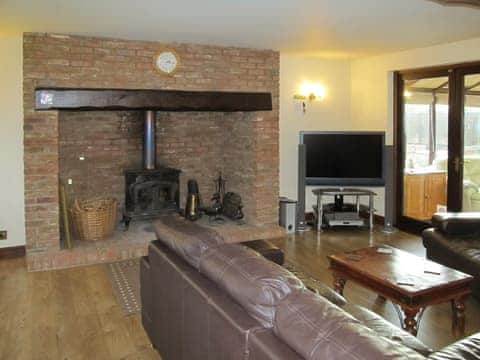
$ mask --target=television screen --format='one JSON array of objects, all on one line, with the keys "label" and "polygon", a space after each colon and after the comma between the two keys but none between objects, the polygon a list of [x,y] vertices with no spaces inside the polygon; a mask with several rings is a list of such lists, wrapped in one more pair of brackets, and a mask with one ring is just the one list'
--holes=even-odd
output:
[{"label": "television screen", "polygon": [[306,185],[364,185],[379,186],[384,184],[383,162],[384,132],[301,132],[301,143],[305,144],[306,150]]}]

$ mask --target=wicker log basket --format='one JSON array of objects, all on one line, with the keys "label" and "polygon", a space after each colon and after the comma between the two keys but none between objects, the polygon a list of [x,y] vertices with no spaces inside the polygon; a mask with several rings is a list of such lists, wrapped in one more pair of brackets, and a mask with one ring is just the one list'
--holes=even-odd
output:
[{"label": "wicker log basket", "polygon": [[76,199],[71,210],[72,217],[75,228],[79,238],[81,240],[95,241],[104,239],[112,234],[115,226],[117,207],[117,200],[113,198],[95,198],[92,199],[80,201]]}]

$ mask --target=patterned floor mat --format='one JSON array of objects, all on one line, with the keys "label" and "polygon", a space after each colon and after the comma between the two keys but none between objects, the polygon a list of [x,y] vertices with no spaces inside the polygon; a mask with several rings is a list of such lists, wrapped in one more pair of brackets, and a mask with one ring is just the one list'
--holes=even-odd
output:
[{"label": "patterned floor mat", "polygon": [[139,276],[140,272],[139,268],[140,264],[139,259],[133,259],[107,264],[106,263],[107,270],[117,301],[122,307],[126,315],[130,315],[138,313],[141,309],[140,288],[140,280]]}]

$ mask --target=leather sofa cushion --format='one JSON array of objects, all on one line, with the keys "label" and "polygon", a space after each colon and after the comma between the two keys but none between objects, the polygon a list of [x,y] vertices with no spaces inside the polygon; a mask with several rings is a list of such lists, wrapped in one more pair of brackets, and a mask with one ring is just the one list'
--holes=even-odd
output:
[{"label": "leather sofa cushion", "polygon": [[399,327],[394,325],[376,313],[363,307],[356,305],[347,303],[341,308],[351,314],[364,325],[379,335],[383,337],[402,344],[412,349],[425,356],[429,355],[434,351],[429,348],[413,335],[403,330]]},{"label": "leather sofa cushion", "polygon": [[224,290],[250,314],[255,319],[265,327],[272,328],[277,304],[293,290],[303,288],[303,283],[287,270],[276,264],[267,260],[251,249],[238,244],[225,244],[218,247],[206,250],[201,259],[199,271],[213,281]]},{"label": "leather sofa cushion", "polygon": [[260,328],[262,329],[256,329],[250,333],[248,344],[248,360],[303,360],[303,358],[289,346],[273,333],[272,329]]},{"label": "leather sofa cushion", "polygon": [[[247,314],[245,310],[213,282],[197,271],[185,274],[185,284],[183,296],[183,344],[182,359],[218,359],[245,360],[248,352],[248,342],[252,332],[256,329],[264,328],[258,322]],[[178,359],[178,355],[172,359]]]},{"label": "leather sofa cushion", "polygon": [[153,222],[154,229],[158,240],[162,242],[180,256],[192,266],[198,269],[201,257],[204,251],[213,246],[217,246],[224,243],[224,238],[213,230],[200,226],[190,221],[175,215],[163,216]]},{"label": "leather sofa cushion", "polygon": [[437,360],[456,360],[460,359],[467,360],[472,359],[470,360],[480,359],[480,332],[471,336],[461,340],[442,349],[438,351],[431,355],[428,359]]},{"label": "leather sofa cushion", "polygon": [[451,235],[475,235],[480,233],[480,213],[470,212],[465,212],[461,213],[435,213],[432,218],[432,225],[443,233]]},{"label": "leather sofa cushion", "polygon": [[292,291],[277,307],[274,325],[274,333],[306,359],[350,359],[354,360],[363,359],[425,359],[420,354],[406,347],[377,335],[374,331],[361,324],[358,320],[327,300],[307,290]]},{"label": "leather sofa cushion", "polygon": [[358,305],[347,303],[345,298],[327,286],[317,281],[314,286],[307,286],[307,288],[330,301],[352,315],[364,325],[373,330],[379,335],[394,341],[399,342],[427,357],[433,351],[414,336],[394,325],[376,313]]}]

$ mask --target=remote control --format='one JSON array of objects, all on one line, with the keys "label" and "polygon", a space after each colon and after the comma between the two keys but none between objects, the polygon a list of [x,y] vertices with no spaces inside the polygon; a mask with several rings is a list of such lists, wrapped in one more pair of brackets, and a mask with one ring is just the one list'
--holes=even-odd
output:
[{"label": "remote control", "polygon": [[348,254],[347,257],[347,259],[355,261],[360,261],[362,258],[362,256],[354,254]]},{"label": "remote control", "polygon": [[377,251],[377,253],[388,254],[392,254],[393,252],[393,250],[388,248],[378,248]]}]

